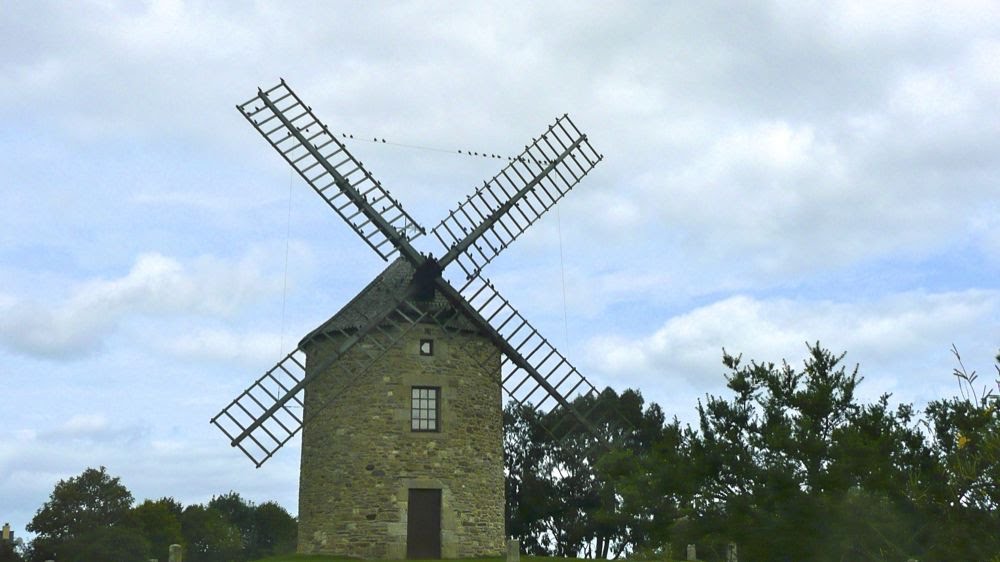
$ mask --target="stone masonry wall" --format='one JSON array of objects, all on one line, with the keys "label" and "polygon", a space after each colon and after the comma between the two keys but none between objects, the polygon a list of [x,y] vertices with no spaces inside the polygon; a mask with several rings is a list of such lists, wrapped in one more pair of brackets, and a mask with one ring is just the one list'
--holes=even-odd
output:
[{"label": "stone masonry wall", "polygon": [[[476,334],[445,335],[436,325],[420,325],[411,330],[402,344],[390,350],[359,380],[347,385],[334,372],[323,374],[307,387],[305,405],[307,422],[303,430],[299,504],[299,553],[321,553],[364,558],[405,559],[406,547],[408,490],[413,487],[442,489],[442,554],[443,558],[498,556],[504,551],[504,496],[500,367],[498,356],[485,372],[474,357],[481,359],[496,353],[491,344]],[[410,428],[410,390],[412,386],[440,386],[440,432],[412,432]],[[419,356],[418,347],[421,338],[434,339],[434,356]],[[308,350],[308,364],[315,364],[328,349]],[[313,410],[334,395],[337,399],[310,420]],[[353,351],[340,361],[359,362],[358,354]]]}]

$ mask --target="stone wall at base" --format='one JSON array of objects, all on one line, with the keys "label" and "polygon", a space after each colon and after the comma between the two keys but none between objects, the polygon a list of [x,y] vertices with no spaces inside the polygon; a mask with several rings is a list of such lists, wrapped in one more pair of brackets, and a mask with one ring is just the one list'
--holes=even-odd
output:
[{"label": "stone wall at base", "polygon": [[[402,559],[406,554],[408,491],[412,488],[440,489],[442,498],[441,544],[443,558],[499,556],[505,551],[500,359],[492,345],[478,334],[462,333],[448,337],[435,325],[420,324],[406,335],[402,344],[390,350],[358,380],[347,383],[336,368],[317,377],[306,389],[300,480],[298,552],[306,554],[320,553],[365,558]],[[413,386],[440,387],[440,430],[436,432],[411,432],[410,391]],[[331,348],[307,349],[307,365],[317,365]],[[421,339],[433,339],[433,356],[421,356],[418,347]],[[361,363],[362,350],[354,349],[337,363]]]}]

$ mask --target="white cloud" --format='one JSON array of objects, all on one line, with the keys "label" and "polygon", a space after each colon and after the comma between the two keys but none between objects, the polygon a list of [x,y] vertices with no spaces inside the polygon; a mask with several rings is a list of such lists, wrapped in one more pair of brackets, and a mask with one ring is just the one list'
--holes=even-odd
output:
[{"label": "white cloud", "polygon": [[53,434],[60,434],[77,435],[102,431],[108,427],[108,421],[106,416],[102,414],[87,414],[85,415],[75,415],[68,420],[60,427],[55,430]]},{"label": "white cloud", "polygon": [[207,502],[212,496],[236,490],[252,502],[276,500],[295,514],[298,453],[299,447],[297,440],[289,443],[282,452],[258,471],[238,450],[226,446],[225,438],[215,433],[184,437],[181,447],[160,429],[146,429],[134,431],[127,441],[119,435],[107,436],[111,429],[123,434],[128,427],[113,427],[103,415],[90,416],[79,416],[65,424],[30,431],[30,435],[13,442],[9,440],[0,441],[0,495],[5,501],[5,520],[10,521],[19,536],[26,536],[22,528],[46,500],[59,480],[77,476],[85,469],[105,466],[110,475],[120,477],[137,501],[170,496],[186,504]]},{"label": "white cloud", "polygon": [[909,74],[901,78],[890,98],[889,105],[891,110],[910,114],[922,120],[938,121],[959,115],[967,111],[972,106],[973,98],[972,93],[962,88],[955,80],[955,76],[949,76],[939,72],[923,71]]},{"label": "white cloud", "polygon": [[234,313],[239,307],[260,295],[279,290],[281,281],[264,275],[259,256],[251,255],[234,263],[203,256],[186,265],[175,259],[156,253],[147,253],[137,257],[131,269],[122,278],[89,280],[78,285],[61,301],[41,303],[36,300],[5,298],[0,319],[0,344],[16,352],[50,358],[77,357],[98,349],[106,337],[114,331],[124,319],[138,315],[159,316],[174,316],[192,314],[207,316],[220,316]]},{"label": "white cloud", "polygon": [[293,336],[284,338],[279,334],[263,333],[235,333],[231,331],[219,329],[200,329],[194,332],[173,337],[160,344],[163,350],[175,356],[189,360],[230,361],[239,361],[243,363],[258,366],[265,364],[269,361],[277,361],[281,352],[287,353],[299,343]]},{"label": "white cloud", "polygon": [[828,267],[834,262],[844,263],[862,256],[878,247],[859,243],[861,238],[881,239],[872,232],[884,228],[872,220],[876,210],[862,202],[867,198],[863,187],[853,182],[850,169],[839,148],[828,139],[820,139],[812,126],[773,121],[735,128],[714,142],[704,154],[666,177],[650,174],[641,179],[642,198],[652,205],[646,209],[655,212],[650,219],[664,221],[675,228],[698,233],[698,237],[685,239],[684,252],[695,255],[709,253],[712,259],[730,262],[735,255],[749,256],[754,262],[742,261],[752,269],[782,274],[800,274],[815,268]]},{"label": "white cloud", "polygon": [[[603,372],[619,380],[628,380],[641,388],[660,389],[664,378],[702,389],[720,385],[722,348],[748,359],[777,362],[785,358],[794,363],[805,354],[805,344],[818,341],[833,352],[848,351],[847,362],[860,364],[869,379],[862,389],[875,395],[894,391],[901,400],[921,402],[939,397],[935,393],[950,382],[951,365],[948,350],[953,341],[967,357],[978,357],[987,365],[995,353],[995,336],[1000,328],[1000,291],[970,290],[961,292],[930,294],[917,292],[888,296],[873,302],[841,302],[783,299],[759,299],[735,295],[672,318],[650,335],[633,339],[617,336],[595,337],[588,347],[588,360]],[[689,396],[692,408],[697,393]]]},{"label": "white cloud", "polygon": [[144,424],[122,425],[115,425],[110,422],[106,413],[100,413],[78,414],[74,415],[57,427],[32,433],[33,439],[36,444],[44,443],[61,445],[74,444],[85,446],[103,445],[125,447],[130,447],[136,444],[149,433],[149,427]]}]

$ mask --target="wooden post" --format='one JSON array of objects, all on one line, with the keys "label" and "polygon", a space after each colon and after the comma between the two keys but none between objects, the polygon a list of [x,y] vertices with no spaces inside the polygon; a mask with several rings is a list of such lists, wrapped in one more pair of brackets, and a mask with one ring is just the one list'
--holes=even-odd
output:
[{"label": "wooden post", "polygon": [[182,549],[181,545],[177,544],[172,544],[169,548],[169,555],[168,562],[182,562]]},{"label": "wooden post", "polygon": [[726,558],[726,562],[738,562],[738,555],[737,546],[735,542],[731,542],[727,544]]},{"label": "wooden post", "polygon": [[695,544],[688,544],[686,551],[686,560],[693,561],[697,560],[696,549]]}]

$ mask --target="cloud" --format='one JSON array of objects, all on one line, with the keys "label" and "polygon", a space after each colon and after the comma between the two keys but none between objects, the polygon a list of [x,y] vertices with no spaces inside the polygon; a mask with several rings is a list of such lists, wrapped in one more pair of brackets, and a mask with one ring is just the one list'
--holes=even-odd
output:
[{"label": "cloud", "polygon": [[62,426],[51,433],[53,435],[67,435],[74,436],[84,434],[91,434],[95,432],[100,432],[108,428],[108,422],[106,417],[102,414],[75,415],[65,422]]},{"label": "cloud", "polygon": [[134,445],[146,436],[149,432],[149,428],[143,425],[113,425],[105,413],[76,414],[61,425],[50,429],[30,434],[34,441],[53,444],[72,444],[88,446],[93,446],[97,444],[129,447]]},{"label": "cloud", "polygon": [[[639,179],[640,199],[650,203],[646,208],[646,221],[660,221],[690,235],[683,238],[681,250],[704,261],[736,263],[759,276],[793,278],[883,257],[895,252],[918,257],[936,254],[955,241],[954,223],[975,212],[993,188],[976,177],[964,186],[930,182],[909,172],[910,148],[902,147],[877,156],[867,152],[868,139],[840,138],[841,132],[806,124],[796,125],[780,121],[756,123],[730,131],[692,162],[667,176],[649,174]],[[886,130],[874,144],[898,141]],[[938,153],[955,149],[941,147]]]},{"label": "cloud", "polygon": [[180,335],[171,338],[161,344],[162,350],[176,357],[188,360],[229,361],[237,360],[245,364],[257,366],[280,359],[281,352],[287,353],[299,343],[294,337],[283,337],[279,334],[267,333],[238,333],[221,329],[200,329],[194,332]]},{"label": "cloud", "polygon": [[[671,318],[653,333],[640,337],[604,336],[591,339],[587,359],[600,370],[617,380],[627,380],[641,388],[662,388],[665,381],[675,381],[691,388],[718,387],[722,382],[720,361],[723,348],[748,360],[777,362],[785,358],[794,363],[805,354],[805,343],[818,341],[833,352],[848,351],[847,362],[858,362],[870,380],[863,388],[877,395],[883,392],[896,392],[906,401],[924,401],[939,397],[936,393],[950,383],[951,361],[948,350],[953,341],[966,357],[980,357],[987,364],[995,352],[995,335],[1000,328],[1000,292],[993,290],[971,290],[945,293],[912,292],[884,297],[874,302],[841,302],[781,298],[761,299],[745,296],[731,296]],[[691,407],[698,393],[689,395]]]},{"label": "cloud", "polygon": [[[606,159],[559,207],[562,222],[546,216],[486,271],[519,309],[592,377],[638,388],[673,413],[691,412],[697,397],[722,388],[721,347],[753,359],[797,361],[815,339],[862,364],[866,392],[897,391],[900,398],[938,397],[953,365],[947,349],[953,340],[970,363],[991,360],[998,331],[995,280],[1000,248],[997,196],[1000,74],[1000,24],[990,3],[871,3],[843,0],[819,6],[808,3],[510,3],[454,5],[239,5],[204,1],[5,6],[0,21],[0,69],[9,80],[0,97],[8,112],[0,142],[12,156],[0,166],[10,188],[0,191],[0,352],[11,351],[1,378],[14,380],[13,439],[0,443],[0,495],[28,518],[57,480],[104,463],[141,497],[168,495],[199,501],[224,490],[276,489],[294,507],[295,459],[256,472],[214,435],[205,420],[253,378],[236,374],[252,362],[256,374],[370,280],[371,252],[296,180],[292,191],[310,202],[284,201],[290,171],[232,108],[282,75],[333,129],[425,146],[515,152],[556,115],[569,112]],[[495,164],[432,152],[363,144],[352,150],[428,228],[497,168]],[[288,231],[317,253],[305,272],[290,258],[289,277],[303,287],[288,299],[288,336],[275,335],[281,259],[187,257],[203,252],[236,256],[248,243],[280,255]],[[78,360],[39,368],[37,358]],[[599,332],[586,350],[573,342]],[[563,262],[568,315],[562,317]]]},{"label": "cloud", "polygon": [[99,348],[107,336],[114,332],[123,321],[134,316],[174,316],[185,315],[220,316],[232,314],[244,304],[262,294],[278,290],[281,285],[280,280],[265,276],[258,256],[251,255],[234,263],[204,256],[186,265],[175,259],[156,253],[147,253],[138,256],[130,270],[124,276],[114,279],[97,279],[78,284],[64,300],[50,303],[7,296],[0,300],[0,345],[18,353],[55,359],[80,357]]},{"label": "cloud", "polygon": [[[578,10],[570,16],[559,6],[525,6],[513,12],[493,7],[439,9],[422,27],[411,24],[428,10],[405,6],[376,11],[335,8],[344,31],[333,40],[324,25],[333,9],[322,8],[295,19],[264,5],[237,10],[212,4],[163,2],[130,9],[69,10],[56,14],[19,13],[11,37],[28,33],[43,37],[36,51],[12,59],[24,103],[45,103],[45,114],[95,135],[130,137],[122,128],[153,134],[188,135],[197,143],[223,135],[237,148],[260,142],[231,115],[205,107],[228,108],[258,84],[233,88],[255,75],[263,84],[283,74],[334,128],[360,126],[448,147],[458,138],[515,148],[557,109],[574,113],[606,154],[611,189],[585,185],[586,211],[600,226],[592,235],[621,237],[648,227],[671,231],[685,262],[741,262],[733,277],[768,283],[784,276],[800,276],[900,252],[926,255],[946,248],[956,235],[951,222],[974,211],[994,186],[980,178],[950,186],[933,179],[949,159],[988,159],[981,178],[996,176],[995,145],[997,76],[995,28],[975,1],[947,9],[925,4],[866,7],[853,2],[835,3],[821,12],[780,2],[747,8],[736,14],[710,6]],[[399,172],[391,164],[372,166],[379,178],[406,176],[419,195],[468,191],[413,176],[413,165]],[[196,198],[205,209],[218,209],[220,202],[195,190],[156,196]],[[533,33],[553,13],[568,17],[568,26]],[[80,58],[106,61],[111,81],[76,61]],[[308,44],[307,53],[284,61],[264,55],[291,51]],[[204,74],[177,81],[196,57]],[[430,64],[448,43],[452,64]],[[555,55],[569,48],[580,53],[570,65]],[[367,41],[376,29],[393,41]],[[295,36],[294,44],[279,44],[274,38]],[[272,157],[267,169],[286,170]],[[343,55],[331,60],[323,54],[335,49]],[[515,44],[516,57],[500,47]]]},{"label": "cloud", "polygon": [[150,427],[144,422],[122,425],[115,425],[105,413],[77,416],[60,425],[17,431],[13,438],[0,441],[0,495],[5,501],[5,520],[10,521],[18,536],[29,537],[23,529],[35,511],[41,507],[59,480],[77,476],[87,468],[107,467],[109,475],[120,477],[137,501],[169,496],[187,505],[206,502],[213,496],[237,489],[245,498],[258,503],[274,499],[295,513],[299,441],[290,442],[281,453],[258,470],[237,450],[229,448],[219,434],[192,434],[179,438],[163,428]]}]

